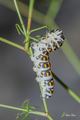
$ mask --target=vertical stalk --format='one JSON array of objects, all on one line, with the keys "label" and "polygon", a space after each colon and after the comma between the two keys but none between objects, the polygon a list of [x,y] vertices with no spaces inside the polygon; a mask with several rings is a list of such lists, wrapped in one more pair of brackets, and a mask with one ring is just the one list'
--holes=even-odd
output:
[{"label": "vertical stalk", "polygon": [[31,47],[29,48],[29,40],[30,32],[29,34],[31,25],[32,14],[34,3],[35,0],[30,0],[29,7],[28,22],[27,27],[27,37],[25,41],[26,42],[25,47],[26,49],[30,48],[28,49],[31,49]]},{"label": "vertical stalk", "polygon": [[29,7],[29,12],[28,19],[27,32],[31,31],[30,30],[31,24],[32,14],[34,2],[36,0],[30,0]]}]

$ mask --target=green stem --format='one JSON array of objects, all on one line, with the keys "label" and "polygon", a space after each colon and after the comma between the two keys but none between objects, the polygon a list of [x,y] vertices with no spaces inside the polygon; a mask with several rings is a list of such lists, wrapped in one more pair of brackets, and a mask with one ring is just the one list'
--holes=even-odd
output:
[{"label": "green stem", "polygon": [[26,30],[24,25],[23,20],[20,13],[17,2],[17,0],[13,0],[14,2],[15,7],[19,18],[21,24],[24,32],[26,35]]},{"label": "green stem", "polygon": [[29,12],[28,19],[27,32],[31,31],[30,30],[31,24],[32,14],[34,3],[35,0],[30,0],[29,7]]},{"label": "green stem", "polygon": [[44,26],[37,28],[30,31],[30,33],[34,32],[35,31],[40,30],[44,28],[46,28],[50,30],[52,30],[47,26]]},{"label": "green stem", "polygon": [[24,47],[20,45],[10,41],[1,37],[0,36],[0,41],[4,42],[8,44],[18,48],[22,50],[24,50]]},{"label": "green stem", "polygon": [[[28,33],[26,40],[27,44],[26,42],[25,47],[27,50],[29,47],[29,42],[30,30],[31,24],[32,14],[34,3],[35,0],[30,0],[29,7],[29,13],[28,18],[27,31],[27,35]],[[27,41],[28,41],[28,42],[27,43]]]},{"label": "green stem", "polygon": [[43,99],[44,109],[45,107],[45,112],[48,113],[47,102],[46,104],[46,99]]},{"label": "green stem", "polygon": [[28,37],[31,39],[35,41],[40,42],[38,39],[32,37]]},{"label": "green stem", "polygon": [[57,82],[61,84],[68,92],[76,101],[80,103],[80,97],[75,93],[66,85],[53,73],[53,76]]},{"label": "green stem", "polygon": [[[0,108],[1,107],[12,109],[22,111],[27,112],[27,109],[24,109],[16,107],[6,105],[0,104]],[[39,115],[47,117],[46,113],[45,112],[41,112],[37,111],[29,110],[29,113]]]},{"label": "green stem", "polygon": [[53,120],[53,119],[49,114],[48,116],[49,120]]}]

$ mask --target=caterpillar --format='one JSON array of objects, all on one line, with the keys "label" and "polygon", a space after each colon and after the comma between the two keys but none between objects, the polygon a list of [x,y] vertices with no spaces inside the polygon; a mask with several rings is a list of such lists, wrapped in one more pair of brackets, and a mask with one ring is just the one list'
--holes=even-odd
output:
[{"label": "caterpillar", "polygon": [[32,44],[31,45],[34,50],[34,54],[31,56],[31,60],[34,61],[35,65],[33,68],[34,71],[37,72],[38,76],[36,77],[36,81],[41,83],[42,91],[42,95],[41,95],[43,99],[47,99],[51,97],[54,91],[54,82],[52,74],[51,67],[49,60],[49,53],[52,53],[50,52],[55,51],[62,46],[63,43],[65,38],[64,37],[62,30],[57,29],[53,29],[55,30],[49,31],[47,32],[46,36],[41,38],[41,42],[32,42]]}]

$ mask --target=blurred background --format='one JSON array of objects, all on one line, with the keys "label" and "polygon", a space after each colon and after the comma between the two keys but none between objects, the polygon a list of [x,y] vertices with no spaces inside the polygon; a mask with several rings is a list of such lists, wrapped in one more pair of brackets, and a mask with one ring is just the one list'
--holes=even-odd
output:
[{"label": "blurred background", "polygon": [[[28,54],[21,50],[0,41],[0,104],[10,105],[11,106],[20,107],[25,99],[30,99],[31,101],[29,105],[32,106],[39,106],[43,107],[43,103],[41,98],[40,97],[40,91],[38,83],[35,80],[36,75],[34,71],[32,70],[33,64]],[[60,0],[54,0],[55,1],[60,2],[61,6],[60,10],[59,10],[57,15],[55,15],[55,19],[54,21],[52,17],[52,22],[57,24],[59,28],[63,30],[65,36],[71,48],[75,55],[73,60],[71,53],[68,57],[67,57],[64,52],[66,47],[68,47],[65,40],[64,45],[60,49],[55,52],[52,52],[50,55],[51,70],[69,87],[79,96],[80,96],[80,69],[79,71],[80,65],[80,0],[64,0],[61,5]],[[68,120],[80,120],[80,104],[62,87],[54,78],[55,85],[54,92],[53,96],[49,99],[47,101],[48,109],[51,116],[54,120],[63,120],[61,119]],[[24,46],[23,42],[24,38],[24,36],[23,35],[19,35],[15,27],[16,23],[20,24],[17,14],[14,10],[14,5],[12,0],[0,0],[0,37],[7,39],[16,43]],[[38,12],[40,13],[41,17],[34,13],[33,16],[32,24],[31,25],[31,29],[33,29],[46,25],[50,27],[52,29],[56,28],[55,24],[54,23],[51,27],[51,22],[49,16],[48,11],[53,0],[40,0],[35,0],[34,9]],[[17,113],[21,113],[18,111],[0,107],[0,120],[15,120]],[[28,9],[25,9],[25,7],[19,6],[20,8],[24,9],[22,13],[23,14],[22,16],[24,23],[27,29],[27,17]],[[47,120],[47,118],[35,115],[29,114],[29,117],[33,120],[37,119],[38,120]],[[42,35],[46,33],[46,29],[42,29],[42,30],[32,33],[31,36],[34,37],[34,35]],[[72,113],[76,115],[75,117],[67,117],[61,118],[61,116],[63,112],[70,114]],[[21,0],[18,2],[21,2],[27,6],[29,5],[29,0]],[[48,17],[45,18],[43,17],[48,14]],[[71,58],[72,62],[68,59]],[[37,109],[35,110],[39,110],[41,109]],[[57,7],[56,12],[58,9]],[[74,60],[77,59],[77,61]],[[77,68],[74,67],[77,66]],[[53,8],[54,10],[54,5]]]}]

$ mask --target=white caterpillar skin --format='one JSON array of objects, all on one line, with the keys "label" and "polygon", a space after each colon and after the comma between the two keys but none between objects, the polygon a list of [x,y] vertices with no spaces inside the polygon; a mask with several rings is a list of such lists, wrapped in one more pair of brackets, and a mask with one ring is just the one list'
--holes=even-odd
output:
[{"label": "white caterpillar skin", "polygon": [[36,77],[36,81],[41,83],[41,86],[43,90],[42,94],[42,98],[47,99],[51,97],[54,91],[54,83],[52,74],[49,61],[49,57],[48,57],[50,52],[55,51],[57,51],[55,50],[62,46],[63,42],[64,42],[64,38],[63,33],[61,30],[57,29],[55,29],[55,30],[47,32],[47,36],[46,37],[42,37],[41,40],[42,43],[38,42],[40,43],[33,42],[31,45],[34,50],[34,54],[31,56],[31,60],[35,62],[35,66],[33,68],[34,71],[37,72],[38,76]]}]

